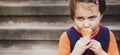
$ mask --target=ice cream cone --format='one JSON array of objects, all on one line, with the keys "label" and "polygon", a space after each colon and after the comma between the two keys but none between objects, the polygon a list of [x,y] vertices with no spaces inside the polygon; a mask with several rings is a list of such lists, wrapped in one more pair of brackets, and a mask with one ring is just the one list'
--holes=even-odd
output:
[{"label": "ice cream cone", "polygon": [[92,29],[88,28],[85,28],[81,30],[81,33],[83,37],[90,37],[92,34]]}]

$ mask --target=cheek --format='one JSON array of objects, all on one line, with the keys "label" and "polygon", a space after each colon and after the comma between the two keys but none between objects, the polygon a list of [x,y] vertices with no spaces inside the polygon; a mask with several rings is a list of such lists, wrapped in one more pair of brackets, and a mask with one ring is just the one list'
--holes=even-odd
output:
[{"label": "cheek", "polygon": [[93,21],[91,25],[93,30],[96,30],[100,24],[100,20],[95,20],[94,23]]},{"label": "cheek", "polygon": [[83,27],[83,23],[78,21],[74,21],[75,25],[79,30]]}]

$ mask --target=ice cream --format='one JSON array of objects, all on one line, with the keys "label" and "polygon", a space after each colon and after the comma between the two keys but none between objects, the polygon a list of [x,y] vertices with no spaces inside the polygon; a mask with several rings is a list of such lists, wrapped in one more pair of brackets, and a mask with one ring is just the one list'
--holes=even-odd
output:
[{"label": "ice cream", "polygon": [[92,34],[92,29],[88,28],[85,28],[81,30],[81,33],[83,37],[87,37],[85,36],[90,37]]}]

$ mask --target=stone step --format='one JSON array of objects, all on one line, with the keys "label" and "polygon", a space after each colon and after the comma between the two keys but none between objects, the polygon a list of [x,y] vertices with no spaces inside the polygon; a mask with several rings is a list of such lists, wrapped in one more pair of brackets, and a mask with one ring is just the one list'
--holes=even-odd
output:
[{"label": "stone step", "polygon": [[120,41],[117,41],[118,49],[119,47],[119,53],[120,51]]},{"label": "stone step", "polygon": [[[63,31],[64,31],[71,26],[72,26],[72,22],[73,23],[69,16],[64,16],[66,15],[61,16],[57,15],[59,16],[1,16],[0,21],[0,31],[1,29],[0,34],[1,32],[0,37],[1,35],[0,39],[3,40],[1,39],[5,40],[3,39],[8,40],[58,40],[60,35],[61,35]],[[119,35],[120,34],[118,34],[120,30],[119,26],[120,28],[120,18],[119,20],[120,16],[118,15],[105,15],[102,21],[102,24],[109,27],[110,29],[114,31],[117,36],[116,38],[119,40],[120,40]]]},{"label": "stone step", "polygon": [[57,55],[58,47],[58,41],[22,41],[16,40],[18,41],[14,40],[0,40],[0,55]]},{"label": "stone step", "polygon": [[62,24],[52,24],[54,23],[50,24],[45,24],[47,23],[43,24],[38,24],[40,25],[38,26],[35,25],[39,25],[37,24],[32,23],[32,25],[27,24],[23,24],[19,25],[20,24],[16,25],[18,24],[14,25],[12,25],[6,26],[8,25],[4,26],[0,26],[0,31],[1,29],[0,34],[1,37],[0,38],[2,40],[58,40],[63,31],[69,27],[65,27],[69,25],[64,26],[66,25],[65,24],[61,25]]},{"label": "stone step", "polygon": [[[49,3],[52,2],[50,3],[59,2],[69,2],[69,0],[0,0],[0,2],[14,2],[15,4],[15,2],[19,3],[24,2],[40,2],[44,3],[45,2]],[[116,3],[120,2],[120,0],[106,0],[107,3]]]},{"label": "stone step", "polygon": [[120,18],[119,20],[120,16],[120,15],[104,15],[102,19],[102,23],[107,23],[112,24],[113,22],[117,24],[120,24],[116,22],[120,22]]},{"label": "stone step", "polygon": [[[15,41],[7,40],[8,41],[4,40],[0,40],[0,55],[57,55],[58,53],[58,41],[20,41],[16,40],[18,41],[14,40]],[[118,47],[120,51],[120,49],[119,46],[120,48],[120,41],[116,42],[118,43]]]},{"label": "stone step", "polygon": [[[58,43],[59,38],[63,31],[64,31],[70,27],[72,22],[69,18],[68,4],[68,0],[0,0],[0,36],[0,55],[57,55]],[[109,8],[106,15],[103,19],[102,24],[110,28],[115,34],[118,44],[119,48],[120,46],[120,37],[119,31],[120,33],[120,27],[119,23],[120,19],[119,20],[120,16],[119,10],[120,8],[120,3],[119,5],[120,0],[107,0],[108,4],[108,8]]]},{"label": "stone step", "polygon": [[[59,38],[62,33],[63,32],[71,26],[73,25],[68,25],[66,24],[67,25],[63,24],[65,25],[57,24],[60,26],[58,26],[54,24],[45,24],[45,26],[41,26],[44,24],[40,24],[42,25],[36,27],[34,26],[30,26],[29,25],[30,24],[25,24],[23,25],[9,26],[0,26],[0,37],[1,35],[0,40],[59,40]],[[120,41],[119,35],[120,37],[119,31],[120,33],[120,27],[119,29],[120,25],[112,25],[106,24],[108,25],[104,24],[102,24],[107,26],[105,27],[107,27],[115,33],[116,37],[117,40]],[[32,24],[35,25],[37,24]],[[27,26],[25,25],[27,25],[29,26]]]},{"label": "stone step", "polygon": [[7,1],[3,0],[3,1],[0,0],[0,5],[3,6],[46,6],[47,4],[47,6],[51,5],[49,6],[54,5],[63,5],[68,4],[68,0],[24,0],[26,1],[22,0],[18,0],[10,1],[11,0]]},{"label": "stone step", "polygon": [[[0,25],[3,26],[7,26],[12,25],[10,26],[19,25],[28,24],[26,26],[30,25],[29,26],[31,25],[36,26],[34,27],[39,26],[41,26],[43,23],[43,27],[45,24],[52,24],[60,26],[58,25],[62,24],[64,24],[62,25],[67,24],[68,25],[73,23],[73,22],[69,16],[65,15],[59,15],[61,16],[57,15],[48,16],[44,15],[46,16],[0,16]],[[120,19],[120,15],[104,15],[104,17],[102,19],[102,23],[106,23],[110,25],[111,23],[111,25],[115,24],[118,25],[120,21],[119,17]],[[32,25],[34,24],[35,24],[37,25]]]},{"label": "stone step", "polygon": [[23,2],[45,2],[49,3],[58,2],[68,2],[70,0],[0,0],[0,2],[10,2],[8,3],[13,2],[15,3],[16,2],[20,3]]},{"label": "stone step", "polygon": [[[9,38],[12,39],[14,35],[14,37],[17,41],[17,39],[20,40],[20,39],[23,40],[21,39],[25,40],[23,39],[27,40],[25,39],[32,40],[58,40],[60,35],[63,31],[63,29],[66,29],[70,24],[69,25],[65,24],[66,23],[68,22],[63,23],[65,22],[64,21],[66,20],[59,18],[61,19],[58,18],[58,21],[56,20],[57,21],[51,19],[55,19],[53,18],[50,19],[52,20],[41,18],[42,19],[34,18],[22,18],[24,19],[18,18],[19,19],[13,18],[9,18],[11,19],[7,18],[8,19],[3,18],[4,19],[1,19],[0,25],[0,29],[4,31],[1,31],[1,36],[4,35],[8,34],[7,35],[7,36],[0,37],[4,39],[5,37],[9,39]],[[60,20],[62,21],[59,22],[57,22]],[[10,34],[11,36],[11,37],[9,36]],[[19,37],[21,38],[16,38]],[[54,38],[55,37],[57,38]]]},{"label": "stone step", "polygon": [[[61,15],[63,16],[56,15],[48,16],[44,15],[46,16],[0,16],[0,25],[11,25],[23,23],[28,23],[32,25],[32,23],[36,23],[38,26],[40,23],[62,23],[60,24],[65,23],[71,23],[72,21],[69,16]],[[38,23],[39,24],[37,24],[37,23]]]},{"label": "stone step", "polygon": [[[15,3],[17,4],[11,3],[2,3],[1,1],[0,6],[0,12],[1,10],[0,15],[69,15],[69,11],[68,8],[69,10],[68,3],[59,3],[61,4],[57,3],[51,3],[53,4],[46,3],[48,4],[41,3],[37,2],[39,3],[28,3],[30,2],[23,4],[25,3]],[[111,15],[120,15],[119,11],[120,7],[120,3],[110,3],[106,6],[108,6],[108,10],[106,14]]]},{"label": "stone step", "polygon": [[22,51],[18,52],[0,52],[1,55],[59,55],[55,53],[57,52],[55,51],[50,51],[52,50],[48,51],[44,51],[40,52],[35,51],[29,52],[20,52]]},{"label": "stone step", "polygon": [[[71,24],[73,23],[69,16],[22,16],[24,17],[18,16],[10,16],[6,17],[2,16],[0,20],[0,26],[1,38],[0,39],[5,39],[7,38],[9,40],[13,40],[13,36],[15,40],[58,40],[59,38],[59,37],[63,31],[73,25]],[[119,23],[120,19],[119,18],[120,16],[116,15],[118,16],[104,16],[102,23],[102,24],[106,26],[110,26],[111,31],[112,30],[117,30],[115,31],[119,33],[120,28],[119,30],[119,28],[120,24],[119,26],[120,21]],[[118,33],[117,36],[119,36]],[[54,38],[55,37],[57,38]]]}]

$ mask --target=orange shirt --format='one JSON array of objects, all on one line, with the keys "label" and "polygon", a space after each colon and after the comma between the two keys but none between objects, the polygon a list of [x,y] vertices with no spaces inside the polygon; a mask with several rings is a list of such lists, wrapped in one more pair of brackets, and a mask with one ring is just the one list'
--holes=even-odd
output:
[{"label": "orange shirt", "polygon": [[[58,55],[70,55],[70,44],[68,36],[66,32],[63,32],[63,33],[60,38],[59,44]],[[112,32],[111,30],[110,33],[110,40],[109,44],[108,53],[110,55],[119,55],[119,53],[116,41],[113,33]]]}]

